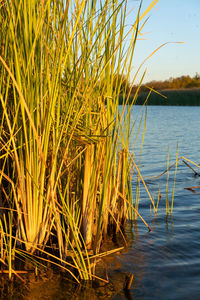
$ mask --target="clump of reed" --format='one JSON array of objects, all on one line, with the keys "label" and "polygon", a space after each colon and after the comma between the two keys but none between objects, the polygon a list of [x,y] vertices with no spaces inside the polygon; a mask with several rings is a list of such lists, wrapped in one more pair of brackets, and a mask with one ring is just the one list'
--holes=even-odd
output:
[{"label": "clump of reed", "polygon": [[[159,0],[154,0],[141,16],[140,7],[132,26],[126,28],[127,0],[113,1],[82,0],[56,1],[51,0],[43,1],[15,1],[0,1],[2,26],[0,37],[0,161],[1,215],[0,229],[1,262],[8,264],[11,278],[13,258],[27,255],[45,260],[47,254],[50,261],[66,270],[78,281],[92,279],[95,275],[95,260],[100,252],[100,247],[109,232],[121,232],[128,218],[133,218],[133,208],[130,169],[134,158],[128,153],[130,130],[130,109],[138,94],[129,104],[129,86],[125,86],[123,102],[125,108],[120,112],[118,104],[123,78],[123,73],[129,81],[136,41],[144,24],[146,15]],[[54,243],[58,249],[57,254],[52,251]],[[74,269],[79,274],[74,276]],[[137,176],[141,176],[137,168]]]}]

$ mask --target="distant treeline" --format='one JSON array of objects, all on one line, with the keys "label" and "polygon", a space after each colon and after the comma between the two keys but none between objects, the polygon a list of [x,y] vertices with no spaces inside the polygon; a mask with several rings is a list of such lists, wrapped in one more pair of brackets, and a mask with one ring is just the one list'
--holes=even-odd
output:
[{"label": "distant treeline", "polygon": [[[156,90],[176,89],[183,89],[196,88],[200,88],[200,74],[196,73],[197,74],[193,77],[188,76],[190,75],[173,78],[171,78],[167,80],[163,81],[153,81],[149,82],[144,85],[141,86],[140,91],[144,92],[149,90],[149,87],[153,88]],[[136,88],[135,86],[134,89]]]},{"label": "distant treeline", "polygon": [[[200,88],[195,88],[191,89],[180,89],[168,90],[164,90],[158,91],[167,98],[164,98],[160,95],[154,92],[152,92],[147,101],[148,106],[149,105],[167,105],[188,106],[200,106]],[[140,105],[144,104],[147,98],[148,94],[148,92],[141,92],[137,98],[136,103],[136,104]]]},{"label": "distant treeline", "polygon": [[[200,76],[197,72],[194,77],[187,76],[183,76],[176,78],[170,78],[169,80],[161,81],[152,81],[145,84],[140,87],[139,93],[136,100],[136,104],[143,105],[147,99],[148,105],[171,105],[196,106],[200,106]],[[131,91],[130,103],[134,97],[136,91],[138,87],[134,86]],[[121,105],[123,102],[123,97],[120,97],[119,102]],[[122,86],[128,85],[125,79]],[[153,89],[148,99],[147,98],[151,89]],[[165,98],[160,95],[161,93]]]}]

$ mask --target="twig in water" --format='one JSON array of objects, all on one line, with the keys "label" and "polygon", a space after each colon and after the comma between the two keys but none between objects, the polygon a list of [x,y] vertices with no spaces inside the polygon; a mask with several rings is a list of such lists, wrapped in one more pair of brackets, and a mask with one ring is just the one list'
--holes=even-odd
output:
[{"label": "twig in water", "polygon": [[193,171],[195,176],[198,176],[196,175],[200,176],[200,174],[193,169],[187,162],[183,160],[183,163],[187,166]]},{"label": "twig in water", "polygon": [[191,187],[183,188],[190,191],[193,193],[198,193],[193,189],[197,189],[200,188],[200,186],[194,186],[196,187]]}]

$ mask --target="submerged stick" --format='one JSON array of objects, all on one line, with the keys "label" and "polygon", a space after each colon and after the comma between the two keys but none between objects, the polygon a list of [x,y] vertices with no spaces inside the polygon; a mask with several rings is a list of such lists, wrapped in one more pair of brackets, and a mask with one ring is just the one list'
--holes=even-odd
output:
[{"label": "submerged stick", "polygon": [[200,176],[200,174],[193,169],[186,161],[190,162],[191,163],[197,167],[200,168],[200,166],[195,163],[192,161],[183,156],[181,156],[178,160],[178,161],[173,164],[163,172],[161,174],[149,181],[148,180],[148,184],[149,184],[154,181],[156,180],[166,173],[173,167],[181,160],[183,161],[185,165],[189,167],[195,174],[196,175]]},{"label": "submerged stick", "polygon": [[193,169],[184,159],[183,162],[186,166],[187,166],[193,171],[195,176],[197,175],[200,176],[200,174]]},{"label": "submerged stick", "polygon": [[[150,183],[156,180],[166,173],[172,168],[176,165],[177,162],[176,162],[169,167],[163,172],[161,174],[149,181],[147,182]],[[183,158],[181,157],[177,160],[179,161]]]},{"label": "submerged stick", "polygon": [[180,157],[184,160],[186,160],[194,165],[199,168],[200,168],[200,165],[197,164],[183,156]]},{"label": "submerged stick", "polygon": [[193,189],[199,189],[200,187],[200,186],[194,186],[196,187],[191,187],[183,188],[190,191],[193,193],[198,193]]},{"label": "submerged stick", "polygon": [[132,282],[133,282],[134,275],[131,273],[130,273],[126,275],[124,285],[124,289],[125,291],[130,290]]}]

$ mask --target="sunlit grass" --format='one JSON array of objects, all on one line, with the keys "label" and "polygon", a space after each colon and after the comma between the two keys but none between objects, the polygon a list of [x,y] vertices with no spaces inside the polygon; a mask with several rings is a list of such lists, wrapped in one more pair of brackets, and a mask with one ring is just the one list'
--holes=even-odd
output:
[{"label": "sunlit grass", "polygon": [[[123,97],[124,109],[120,112],[118,104],[124,74],[129,82],[137,38],[145,22],[145,17],[159,0],[154,0],[141,16],[140,7],[128,31],[126,22],[127,8],[127,1],[56,1],[22,1],[1,1],[1,15],[3,26],[0,35],[1,46],[0,59],[0,114],[1,118],[0,137],[0,163],[1,169],[0,182],[4,189],[3,205],[10,210],[14,206],[16,211],[11,218],[11,213],[6,214],[10,222],[1,221],[2,261],[7,261],[11,270],[11,254],[17,242],[18,247],[35,257],[36,253],[40,254],[41,259],[46,260],[43,256],[49,253],[49,260],[57,259],[57,265],[69,267],[68,272],[77,280],[90,280],[95,276],[89,249],[98,257],[101,245],[109,232],[121,232],[128,218],[133,219],[133,209],[136,216],[140,216],[133,204],[130,172],[132,164],[136,172],[136,181],[141,180],[144,185],[152,203],[154,204],[137,165],[129,152],[130,124],[130,113],[136,99],[137,93],[129,105],[130,93],[134,80],[129,88],[126,84]],[[47,249],[54,242],[58,249],[56,255],[50,254]],[[70,268],[78,270],[78,276],[74,275]],[[73,263],[66,263],[69,256]]]}]

